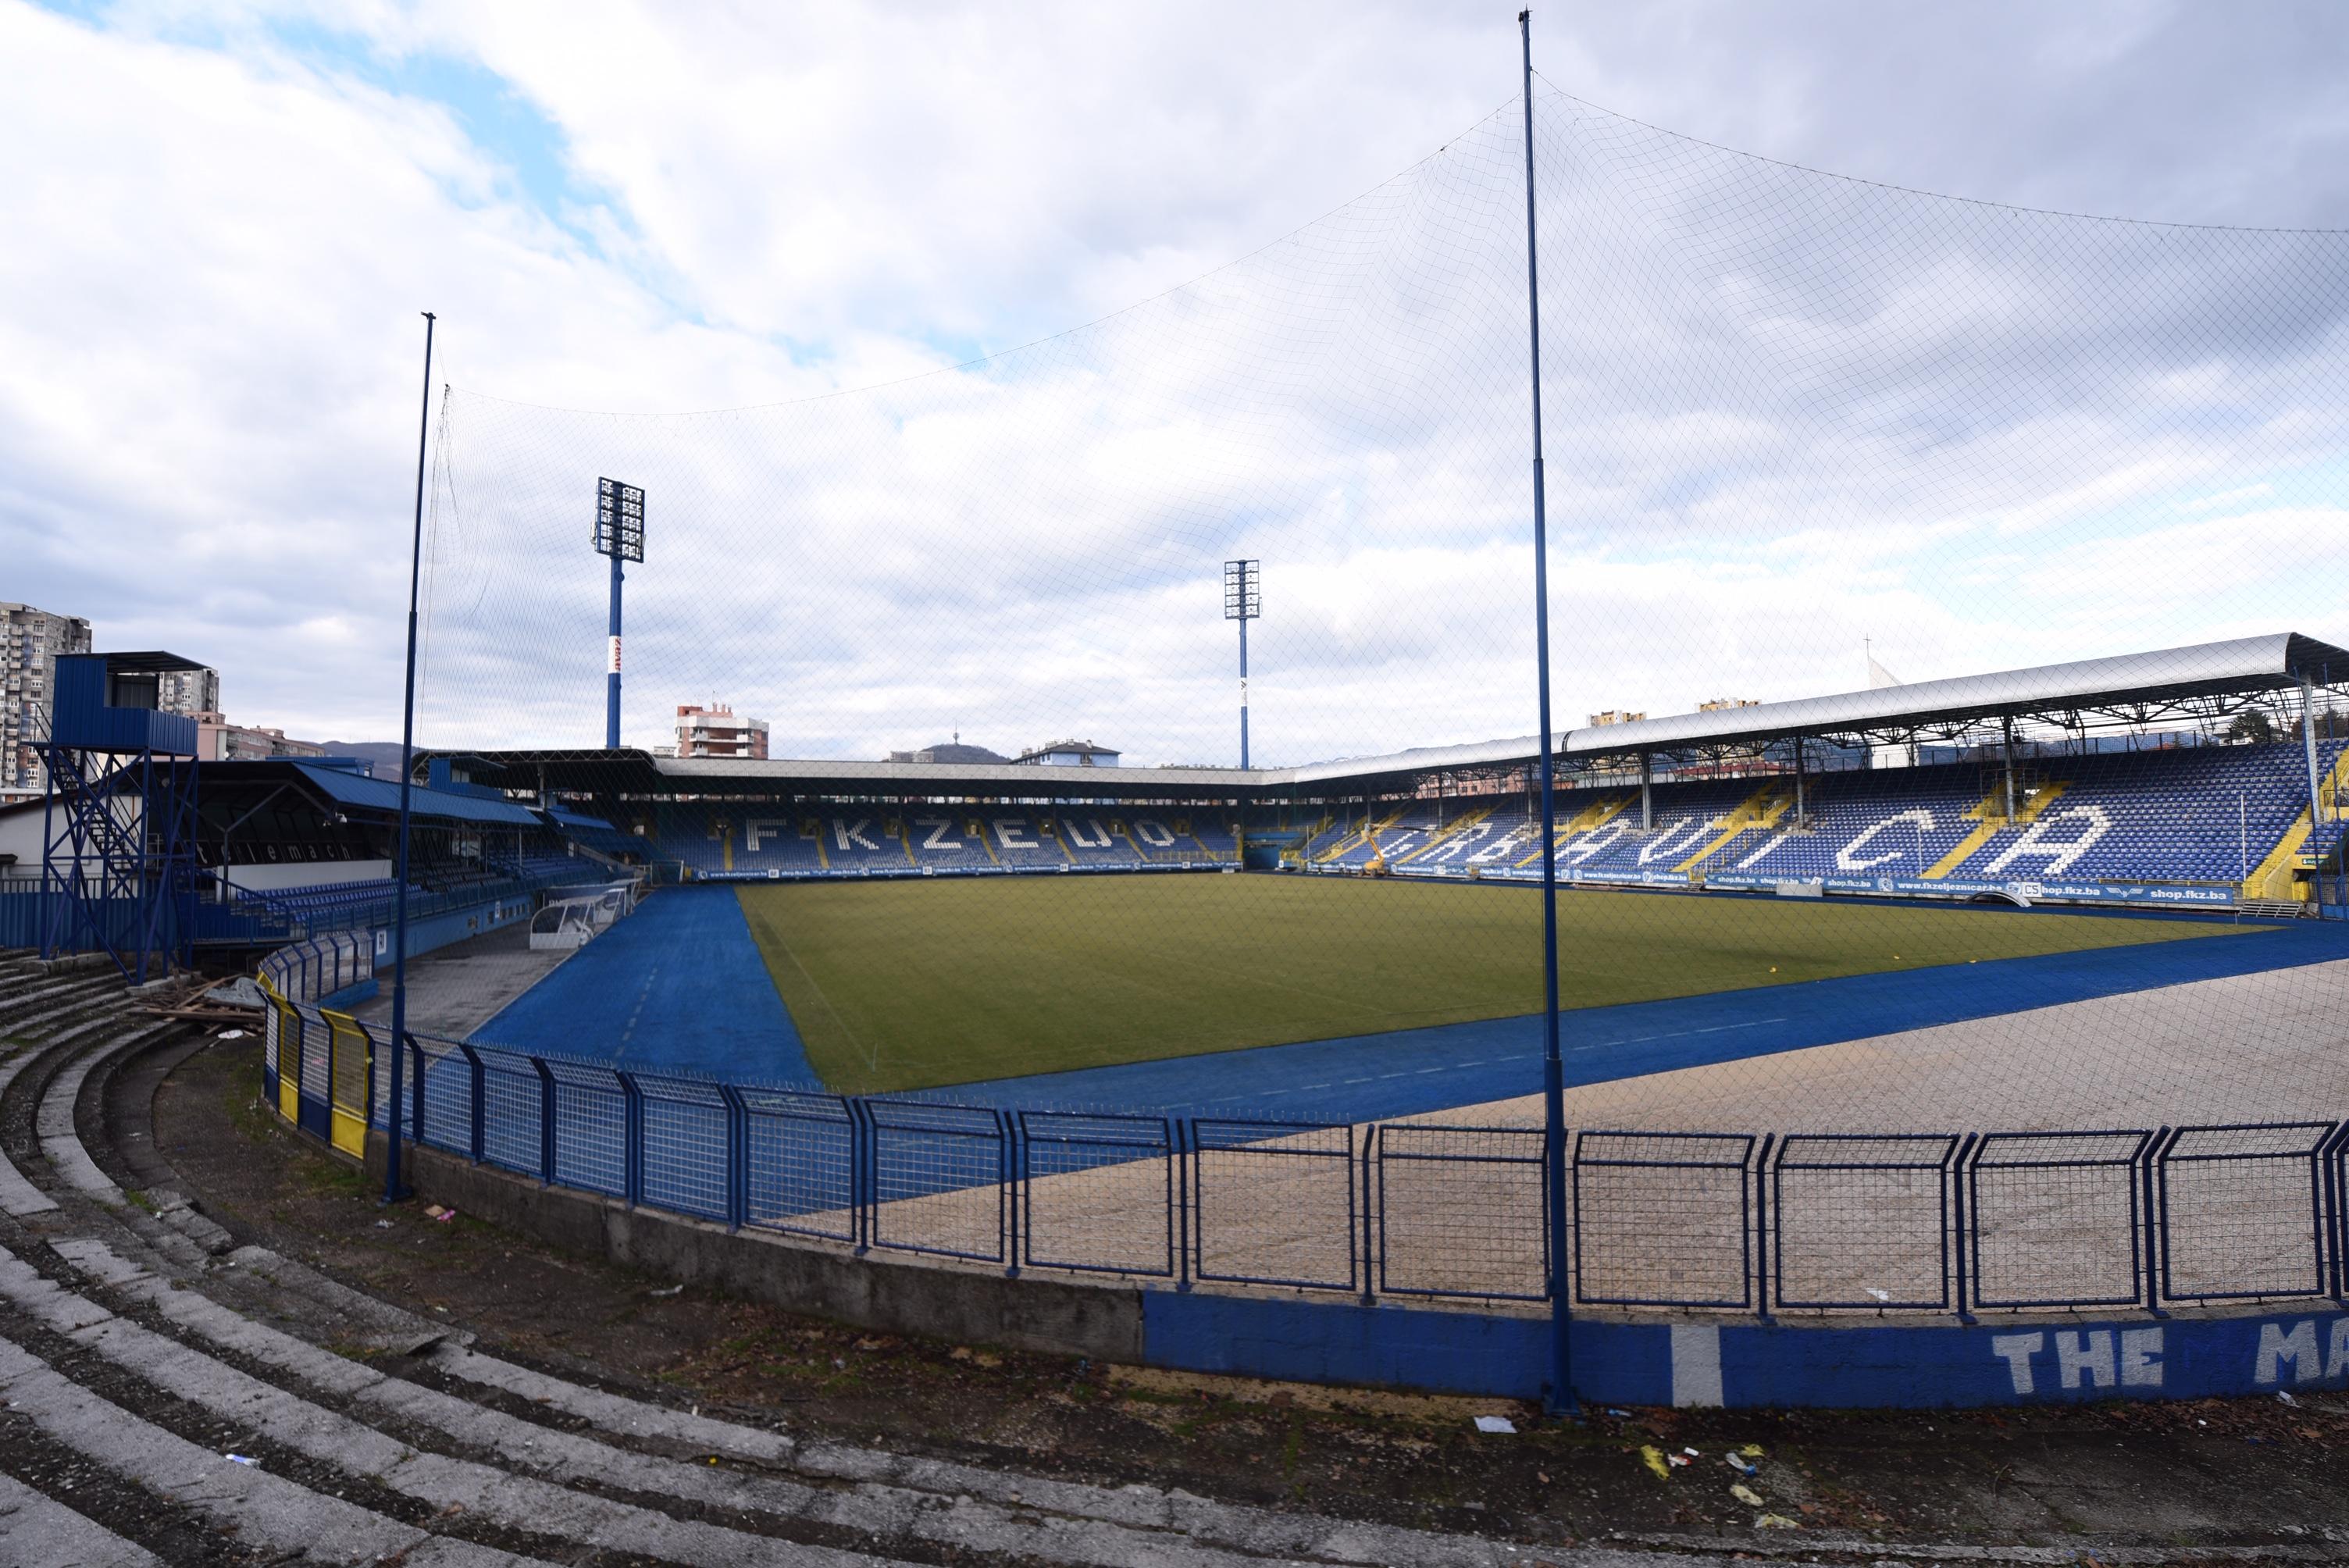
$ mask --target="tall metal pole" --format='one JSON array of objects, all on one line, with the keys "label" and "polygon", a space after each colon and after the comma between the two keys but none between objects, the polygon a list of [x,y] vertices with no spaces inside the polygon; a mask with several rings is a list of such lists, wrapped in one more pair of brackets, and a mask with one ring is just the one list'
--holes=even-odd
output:
[{"label": "tall metal pole", "polygon": [[1249,768],[1247,667],[1247,620],[1244,615],[1239,621],[1240,734],[1240,764],[1243,771]]},{"label": "tall metal pole", "polygon": [[415,692],[419,624],[418,614],[426,450],[429,412],[429,385],[435,315],[425,311],[427,325],[411,552],[411,590],[408,617],[396,865],[394,967],[386,1174],[383,1202],[395,1202],[409,1195],[402,1181],[401,1139],[406,1013],[405,975],[409,921],[408,909]]},{"label": "tall metal pole", "polygon": [[1547,577],[1546,496],[1543,461],[1534,149],[1529,10],[1519,13],[1523,55],[1530,371],[1532,396],[1536,623],[1539,722],[1545,1005],[1544,1015],[1545,1180],[1548,1237],[1548,1286],[1551,1314],[1551,1373],[1543,1401],[1551,1413],[1571,1412],[1577,1406],[1572,1386],[1566,1202],[1566,1133],[1564,1121],[1557,951],[1556,828]]},{"label": "tall metal pole", "polygon": [[610,558],[610,593],[608,616],[606,749],[616,749],[620,747],[622,615],[623,562],[616,536],[615,548]]}]

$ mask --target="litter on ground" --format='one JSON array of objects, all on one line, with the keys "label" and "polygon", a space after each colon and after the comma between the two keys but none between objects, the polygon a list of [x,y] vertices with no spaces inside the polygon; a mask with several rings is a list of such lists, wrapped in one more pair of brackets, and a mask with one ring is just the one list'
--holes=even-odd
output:
[{"label": "litter on ground", "polygon": [[1478,1432],[1495,1434],[1513,1434],[1517,1430],[1509,1418],[1495,1416],[1479,1416],[1475,1418],[1475,1426]]},{"label": "litter on ground", "polygon": [[1651,1444],[1641,1448],[1640,1451],[1644,1464],[1660,1479],[1669,1480],[1670,1471],[1661,1449]]},{"label": "litter on ground", "polygon": [[682,1293],[684,1286],[682,1283],[669,1287],[649,1290],[648,1295],[653,1297],[659,1298],[674,1297]]},{"label": "litter on ground", "polygon": [[1763,1506],[1764,1501],[1760,1495],[1742,1483],[1735,1483],[1729,1489],[1732,1496],[1737,1501],[1749,1506],[1759,1508]]},{"label": "litter on ground", "polygon": [[1800,1527],[1796,1521],[1780,1514],[1765,1512],[1756,1517],[1754,1527],[1758,1529],[1795,1529]]}]

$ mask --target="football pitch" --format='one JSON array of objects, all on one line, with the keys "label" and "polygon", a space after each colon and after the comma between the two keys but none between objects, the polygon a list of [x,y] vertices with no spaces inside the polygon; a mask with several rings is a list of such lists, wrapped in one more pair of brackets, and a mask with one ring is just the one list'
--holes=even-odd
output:
[{"label": "football pitch", "polygon": [[[1262,875],[1164,875],[745,885],[738,892],[749,928],[817,1073],[836,1089],[886,1092],[1519,1016],[1541,1007],[1541,899],[1532,889]],[[1589,1008],[1877,973],[2229,935],[2241,929],[2215,923],[1995,910],[1576,891],[1558,899],[1561,1006]]]}]

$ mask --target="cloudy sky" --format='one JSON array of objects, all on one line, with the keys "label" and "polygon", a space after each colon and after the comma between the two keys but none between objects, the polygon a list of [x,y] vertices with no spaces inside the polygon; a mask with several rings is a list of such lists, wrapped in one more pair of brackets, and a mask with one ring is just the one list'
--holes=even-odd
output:
[{"label": "cloudy sky", "polygon": [[[779,753],[862,756],[963,734],[1005,749],[1073,731],[1158,762],[1229,757],[1234,655],[1215,576],[1227,554],[1264,558],[1268,607],[1253,637],[1258,760],[1283,761],[1532,730],[1521,175],[1514,12],[1505,5],[821,6],[1,4],[0,596],[93,618],[103,647],[170,646],[220,665],[232,716],[325,738],[396,734],[423,308],[440,317],[424,739],[483,745],[599,741],[604,587],[584,543],[593,477],[613,471],[651,492],[652,561],[631,575],[628,739],[651,744],[674,702],[723,697],[771,720]],[[2349,240],[2283,230],[2349,227],[2349,14],[2329,5],[1638,4],[1536,15],[1548,448],[1560,722],[1613,705],[1671,712],[1712,696],[1787,697],[1862,685],[1861,639],[1909,679],[2289,627],[2348,639],[2341,450],[2349,435]],[[2010,209],[2156,219],[2179,228],[2092,222]]]}]

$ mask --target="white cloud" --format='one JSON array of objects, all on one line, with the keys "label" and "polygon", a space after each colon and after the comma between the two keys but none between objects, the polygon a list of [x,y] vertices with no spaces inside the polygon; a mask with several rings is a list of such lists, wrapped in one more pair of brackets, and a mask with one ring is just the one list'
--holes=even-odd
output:
[{"label": "white cloud", "polygon": [[[1266,560],[1268,617],[1252,630],[1258,756],[1283,761],[1532,729],[1521,205],[1509,18],[1475,7],[667,11],[616,5],[127,7],[91,26],[0,2],[6,245],[0,261],[0,595],[96,616],[107,645],[169,645],[222,664],[238,717],[344,737],[394,727],[420,305],[442,313],[442,380],[565,408],[754,407],[697,418],[571,414],[460,395],[434,546],[425,736],[492,744],[600,738],[603,563],[585,553],[586,483],[612,472],[653,492],[651,560],[630,576],[630,739],[656,740],[666,704],[718,696],[773,720],[780,749],[858,756],[963,733],[1006,748],[1075,730],[1157,761],[1233,752],[1233,630],[1217,617],[1221,559]],[[1913,679],[2294,623],[2332,634],[2308,542],[2341,535],[2290,483],[2341,449],[2339,240],[2060,222],[1761,166],[1548,99],[1543,105],[1546,384],[1560,715],[1857,686],[1861,635]],[[2149,9],[2012,59],[1998,35],[2038,27],[2022,7],[1969,33],[1865,8],[1798,7],[1775,23],[1686,5],[1584,18],[1538,40],[1551,77],[1701,133],[1872,176],[2093,209],[2294,222],[2332,186],[2263,170],[2249,141],[2339,151],[2338,92],[2204,95],[2203,145],[2169,144],[2177,106],[2137,87],[2218,61],[2255,76],[2292,47]],[[430,67],[453,60],[543,117],[548,144],[514,146],[429,90]],[[2016,68],[2002,117],[1927,120]],[[519,168],[535,158],[562,181],[552,207]]]}]

